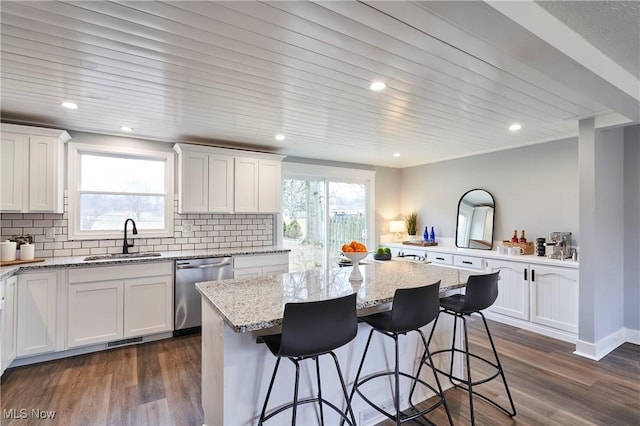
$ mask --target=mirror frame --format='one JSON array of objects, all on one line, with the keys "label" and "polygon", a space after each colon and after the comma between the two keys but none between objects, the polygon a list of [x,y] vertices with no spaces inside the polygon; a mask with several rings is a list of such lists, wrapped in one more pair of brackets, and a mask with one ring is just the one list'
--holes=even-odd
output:
[{"label": "mirror frame", "polygon": [[[468,191],[463,194],[458,203],[457,213],[456,220],[456,230],[455,243],[456,247],[461,248],[471,249],[486,250],[492,250],[493,244],[495,224],[495,199],[491,193],[483,189],[479,188],[475,188]],[[490,197],[492,204],[493,213],[492,217],[491,226],[491,240],[489,244],[486,248],[474,247],[462,246],[458,245],[459,224],[460,208],[462,202],[466,196],[475,191],[481,191]]]}]

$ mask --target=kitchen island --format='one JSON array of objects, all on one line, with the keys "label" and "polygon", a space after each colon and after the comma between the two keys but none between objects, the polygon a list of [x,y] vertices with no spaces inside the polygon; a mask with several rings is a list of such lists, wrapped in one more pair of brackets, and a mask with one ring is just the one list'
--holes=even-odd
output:
[{"label": "kitchen island", "polygon": [[[461,287],[466,282],[469,272],[416,262],[394,260],[360,265],[363,282],[349,282],[352,267],[335,268],[252,278],[199,283],[197,287],[202,295],[202,401],[205,425],[251,425],[257,422],[275,361],[265,345],[256,344],[256,337],[262,334],[277,333],[281,324],[284,306],[288,302],[314,301],[338,297],[357,292],[357,307],[359,316],[390,308],[395,289],[417,287],[441,280],[441,295]],[[360,323],[357,337],[349,344],[336,351],[348,388],[352,384],[368,333],[368,326]],[[392,368],[393,363],[392,340],[376,334],[362,374]],[[270,402],[270,408],[286,403],[292,398],[294,367],[285,361],[281,367]],[[423,349],[418,333],[410,333],[402,339],[401,370],[414,371]],[[343,403],[334,368],[326,360],[321,360],[323,376],[323,395],[340,407]],[[380,420],[379,414],[356,397],[353,404],[354,413],[359,424],[373,424]],[[313,363],[303,363],[301,374],[300,397],[312,395],[315,387],[315,375]],[[298,415],[299,424],[318,424],[316,405],[308,404],[300,409]],[[371,395],[381,395],[382,399],[372,398],[383,405],[392,397],[387,383],[381,380],[370,387]],[[434,338],[431,350],[450,345],[452,327],[443,326]],[[413,401],[419,401],[431,396],[418,388]],[[278,418],[280,423],[290,421],[284,412]],[[325,410],[327,424],[333,424],[329,412]],[[407,406],[405,390],[401,404]],[[434,382],[426,372],[423,379]],[[427,336],[432,324],[423,330]],[[445,323],[450,320],[445,316],[440,320]],[[410,382],[400,384],[409,388]]]}]

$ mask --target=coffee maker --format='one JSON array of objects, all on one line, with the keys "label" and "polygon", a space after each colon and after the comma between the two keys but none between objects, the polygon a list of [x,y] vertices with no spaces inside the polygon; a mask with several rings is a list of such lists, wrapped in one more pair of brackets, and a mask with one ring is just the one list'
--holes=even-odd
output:
[{"label": "coffee maker", "polygon": [[547,247],[547,254],[548,258],[553,259],[558,259],[562,260],[567,259],[571,259],[572,255],[571,240],[571,232],[551,232],[549,235],[549,241],[545,244]]}]

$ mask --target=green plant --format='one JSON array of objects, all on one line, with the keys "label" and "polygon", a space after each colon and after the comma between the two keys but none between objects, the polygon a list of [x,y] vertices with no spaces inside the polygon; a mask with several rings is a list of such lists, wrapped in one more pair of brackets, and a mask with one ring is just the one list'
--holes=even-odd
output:
[{"label": "green plant", "polygon": [[405,217],[407,227],[407,231],[408,235],[416,235],[417,233],[417,212],[413,212],[409,214],[409,215]]},{"label": "green plant", "polygon": [[299,238],[301,235],[301,227],[295,219],[291,221],[287,227],[286,236],[289,238]]}]

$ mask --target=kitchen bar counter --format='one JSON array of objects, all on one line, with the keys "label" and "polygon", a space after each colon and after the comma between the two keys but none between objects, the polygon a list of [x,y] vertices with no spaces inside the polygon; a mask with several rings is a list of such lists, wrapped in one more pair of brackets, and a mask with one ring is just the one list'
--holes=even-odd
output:
[{"label": "kitchen bar counter", "polygon": [[364,280],[361,284],[348,281],[352,268],[348,267],[292,273],[273,276],[264,276],[239,280],[231,279],[197,284],[198,290],[234,332],[244,332],[264,329],[280,325],[285,303],[313,301],[340,297],[358,291],[357,308],[360,310],[391,302],[396,289],[422,286],[440,280],[442,292],[460,287],[460,283],[466,283],[469,272],[422,263],[393,260],[384,262],[371,262],[367,265],[360,266]]},{"label": "kitchen bar counter", "polygon": [[[356,291],[359,316],[389,308],[395,289],[421,286],[441,280],[441,294],[460,288],[465,282],[470,272],[415,262],[392,260],[359,266],[364,278],[363,282],[349,282],[351,267],[232,280],[198,283],[197,287],[202,295],[202,401],[205,425],[247,425],[256,424],[267,388],[275,359],[264,345],[256,344],[257,335],[278,333],[285,303],[311,301],[339,297]],[[348,388],[352,384],[365,343],[369,328],[362,322],[355,340],[336,351]],[[374,335],[372,350],[366,361],[364,374],[393,367],[393,340],[381,335]],[[275,384],[270,406],[274,407],[289,401],[293,391],[294,369],[290,362],[284,362]],[[401,337],[401,370],[413,371],[423,352],[423,344],[416,332]],[[323,375],[323,394],[339,406],[343,405],[334,369],[329,361],[321,359]],[[431,349],[444,348],[451,344],[453,326],[447,315],[440,319]],[[315,364],[304,362],[301,367],[300,398],[310,396],[315,385]],[[359,424],[374,424],[383,419],[374,410],[355,397],[353,409]],[[311,404],[298,408],[298,424],[318,424],[317,411]],[[374,401],[385,404],[391,396],[386,380],[370,386]],[[420,401],[432,396],[421,389],[417,389],[413,401]],[[338,419],[332,417],[331,410],[325,410],[325,424],[337,424]],[[279,414],[276,424],[290,423],[290,413]],[[410,383],[400,382],[406,398]],[[426,325],[423,331],[427,337],[432,325]],[[425,373],[423,379],[433,384],[432,378]],[[403,398],[400,405],[407,407],[407,400]],[[456,359],[455,369],[462,368]],[[444,387],[449,383],[441,380]]]}]

